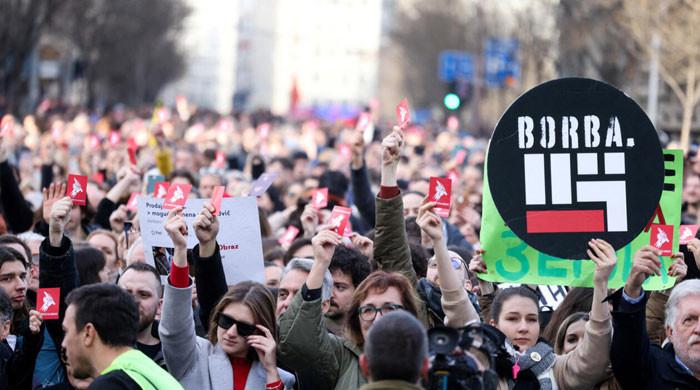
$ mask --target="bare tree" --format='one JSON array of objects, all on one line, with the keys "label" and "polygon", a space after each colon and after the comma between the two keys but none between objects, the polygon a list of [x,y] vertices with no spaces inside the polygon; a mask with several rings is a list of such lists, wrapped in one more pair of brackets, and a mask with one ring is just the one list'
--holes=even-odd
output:
[{"label": "bare tree", "polygon": [[678,99],[683,109],[681,129],[681,149],[688,151],[694,110],[700,100],[700,26],[700,0],[625,0],[624,5],[624,16],[622,20],[634,44],[635,51],[641,58],[648,59],[653,55],[651,43],[655,35],[660,40],[659,59],[659,73],[662,79]]},{"label": "bare tree", "polygon": [[10,111],[16,109],[22,94],[21,75],[40,37],[49,25],[59,9],[65,5],[68,0],[0,0],[0,44],[0,95],[4,95],[8,99]]}]

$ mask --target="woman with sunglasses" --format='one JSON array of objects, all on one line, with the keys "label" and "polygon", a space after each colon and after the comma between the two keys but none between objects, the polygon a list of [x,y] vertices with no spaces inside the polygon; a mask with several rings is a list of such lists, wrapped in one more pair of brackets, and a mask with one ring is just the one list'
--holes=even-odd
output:
[{"label": "woman with sunglasses", "polygon": [[[213,310],[209,326],[208,340],[196,336],[191,301],[192,280],[189,276],[187,260],[187,227],[182,212],[182,207],[170,211],[165,228],[174,245],[173,266],[165,287],[162,315],[159,330],[165,361],[171,374],[187,389],[205,390],[209,389],[242,390],[265,389],[273,390],[292,389],[294,384],[294,375],[277,368],[276,355],[277,344],[275,339],[276,329],[274,296],[261,284],[249,281],[238,283],[225,293]],[[194,224],[195,233],[200,241],[200,251],[217,252],[215,238],[220,226],[211,205],[206,204]],[[204,237],[212,238],[205,243],[201,242]]]}]

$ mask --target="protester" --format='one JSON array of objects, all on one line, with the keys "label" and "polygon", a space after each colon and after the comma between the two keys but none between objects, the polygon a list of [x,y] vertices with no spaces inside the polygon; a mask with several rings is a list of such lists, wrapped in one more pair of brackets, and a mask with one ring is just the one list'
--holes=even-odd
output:
[{"label": "protester", "polygon": [[0,388],[7,389],[26,389],[31,387],[33,373],[35,365],[35,360],[41,346],[43,329],[41,315],[35,310],[30,311],[27,330],[23,335],[21,345],[11,348],[7,345],[6,340],[10,333],[11,326],[13,321],[14,311],[12,302],[9,297],[4,291],[0,290]]},{"label": "protester", "polygon": [[139,313],[139,331],[136,344],[136,348],[150,358],[160,366],[165,369],[166,367],[162,351],[162,347],[158,335],[158,324],[156,317],[160,311],[162,301],[163,289],[161,282],[160,276],[155,268],[147,264],[141,263],[134,263],[125,269],[118,281],[118,285],[132,295],[138,305]]},{"label": "protester", "polygon": [[403,311],[395,311],[387,314],[378,320],[368,333],[364,351],[359,360],[363,374],[369,379],[370,383],[362,386],[360,390],[385,389],[422,389],[417,384],[420,378],[426,376],[429,367],[428,350],[428,342],[424,328],[416,318]]},{"label": "protester", "polygon": [[[182,208],[177,207],[169,212],[165,229],[175,246],[172,270],[165,286],[162,315],[159,331],[165,361],[170,372],[188,389],[209,389],[222,388],[240,390],[245,388],[292,389],[295,380],[291,374],[277,368],[276,353],[277,344],[275,340],[276,328],[274,313],[274,297],[263,285],[252,282],[239,283],[223,296],[214,309],[210,320],[208,340],[196,336],[191,301],[193,283],[188,274],[186,233],[187,228],[182,215]],[[202,258],[211,257],[217,249],[215,238],[219,228],[217,218],[212,214],[211,205],[207,205],[200,215],[204,216],[195,225],[195,232],[200,242],[199,252]]]},{"label": "protester", "polygon": [[328,311],[325,314],[325,324],[329,331],[336,335],[341,336],[343,335],[347,319],[352,302],[352,297],[354,292],[357,287],[369,274],[371,270],[368,259],[357,250],[341,245],[336,247],[329,266],[329,270],[333,278],[333,293],[331,297]]},{"label": "protester", "polygon": [[634,262],[625,286],[610,296],[613,306],[613,323],[614,327],[611,354],[612,367],[616,378],[624,388],[649,389],[672,388],[682,388],[695,389],[700,388],[700,280],[695,279],[682,282],[673,289],[666,305],[666,332],[669,342],[662,347],[657,344],[651,343],[644,322],[645,305],[648,298],[648,292],[643,290],[642,285],[646,279],[653,275],[661,275],[662,269],[659,249],[646,245],[635,254]]},{"label": "protester", "polygon": [[112,388],[117,389],[182,389],[181,385],[171,376],[141,352],[133,348],[138,334],[138,308],[131,295],[115,285],[107,284],[95,284],[81,287],[71,292],[66,299],[67,308],[63,322],[65,336],[61,345],[65,350],[65,359],[73,377],[80,379],[94,378],[88,389]]},{"label": "protester", "polygon": [[[540,338],[538,298],[533,291],[524,286],[507,288],[497,293],[491,306],[489,323],[504,333],[507,339],[506,346],[509,355],[507,360],[502,359],[502,364],[510,367],[499,372],[500,379],[499,388],[521,385],[549,388],[591,388],[608,379],[607,371],[610,361],[610,348],[612,328],[609,310],[603,300],[607,293],[608,279],[617,261],[615,252],[612,246],[603,240],[595,239],[589,242],[588,255],[595,264],[593,304],[582,343],[570,352],[562,355],[557,355],[549,344]],[[486,269],[481,256],[477,255],[471,262],[470,267],[478,273],[484,273]]]}]

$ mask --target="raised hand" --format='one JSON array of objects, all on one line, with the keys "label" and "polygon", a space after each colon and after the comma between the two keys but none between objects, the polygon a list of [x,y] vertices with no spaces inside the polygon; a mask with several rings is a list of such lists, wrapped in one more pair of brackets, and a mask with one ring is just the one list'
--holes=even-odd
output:
[{"label": "raised hand", "polygon": [[188,230],[186,222],[182,214],[183,208],[181,207],[176,207],[171,209],[166,220],[165,229],[168,235],[171,239],[176,249],[186,249],[187,245],[187,238]]},{"label": "raised hand", "polygon": [[643,247],[634,254],[633,265],[624,288],[624,292],[629,296],[635,298],[641,294],[642,285],[647,278],[653,275],[661,276],[661,263],[659,257],[661,255],[661,251],[650,245],[648,245]]},{"label": "raised hand", "polygon": [[193,227],[195,231],[195,234],[200,244],[199,251],[201,257],[209,257],[214,254],[216,247],[216,238],[219,232],[220,224],[218,219],[215,214],[215,208],[208,202],[204,204],[202,209],[193,222]]},{"label": "raised hand", "polygon": [[70,218],[70,213],[72,209],[72,200],[68,197],[64,197],[53,203],[53,204],[49,219],[49,237],[51,246],[56,247],[60,247],[63,235],[65,231],[65,227]]},{"label": "raised hand", "polygon": [[253,335],[246,337],[246,341],[249,346],[254,348],[258,356],[259,360],[265,369],[267,374],[267,383],[278,381],[279,379],[276,362],[276,343],[274,338],[269,329],[261,325],[255,325],[265,335]]},{"label": "raised hand", "polygon": [[351,165],[352,169],[359,169],[363,167],[364,161],[364,154],[365,148],[363,132],[359,131],[355,131],[352,136],[351,153]]},{"label": "raised hand", "polygon": [[128,217],[128,211],[125,205],[120,205],[109,217],[110,226],[113,231],[117,233],[123,232],[124,228],[124,224]]},{"label": "raised hand", "polygon": [[435,202],[426,202],[425,199],[423,205],[419,208],[419,212],[416,221],[422,232],[425,235],[433,242],[433,246],[437,242],[441,241],[444,239],[443,235],[442,222],[441,218],[434,213],[433,209],[436,204]]},{"label": "raised hand", "polygon": [[694,238],[687,245],[688,248],[691,252],[693,254],[694,260],[698,268],[700,268],[700,239]]},{"label": "raised hand", "polygon": [[65,181],[61,183],[51,183],[49,187],[42,190],[42,195],[43,199],[42,206],[42,216],[44,221],[48,223],[50,219],[51,215],[51,211],[54,203],[58,200],[65,196],[66,190],[66,186]]},{"label": "raised hand", "polygon": [[676,284],[684,280],[687,274],[688,267],[685,262],[684,255],[681,251],[672,255],[672,263],[668,271],[668,275],[676,278]]},{"label": "raised hand", "polygon": [[320,264],[325,265],[326,269],[330,263],[336,246],[342,242],[342,237],[335,232],[329,229],[323,229],[316,234],[312,239],[312,246],[314,254],[314,260]]},{"label": "raised hand", "polygon": [[392,132],[382,140],[382,164],[385,166],[396,166],[400,158],[404,142],[404,133],[398,126],[394,126]]},{"label": "raised hand", "polygon": [[32,334],[36,334],[35,335],[39,333],[41,329],[42,320],[41,315],[37,310],[30,310],[29,313],[29,328]]},{"label": "raised hand", "polygon": [[599,239],[593,239],[589,241],[588,245],[590,249],[587,249],[587,253],[589,257],[595,264],[594,283],[603,285],[607,285],[608,280],[617,262],[616,254],[614,249],[610,244],[603,240]]},{"label": "raised hand", "polygon": [[304,237],[312,237],[316,232],[317,227],[319,222],[319,218],[318,211],[311,204],[307,204],[304,209],[300,217],[300,218],[304,232]]},{"label": "raised hand", "polygon": [[367,237],[361,235],[355,232],[350,235],[350,239],[355,248],[357,249],[364,255],[371,259],[373,256],[373,241]]}]

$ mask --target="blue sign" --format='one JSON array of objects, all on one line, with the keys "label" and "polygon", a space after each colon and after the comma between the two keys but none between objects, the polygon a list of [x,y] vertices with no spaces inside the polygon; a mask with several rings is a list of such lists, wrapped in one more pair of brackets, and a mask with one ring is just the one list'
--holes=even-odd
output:
[{"label": "blue sign", "polygon": [[502,87],[508,78],[519,79],[520,75],[520,71],[519,62],[517,58],[518,42],[516,39],[500,39],[492,38],[487,40],[484,52],[484,77],[486,85],[490,87]]},{"label": "blue sign", "polygon": [[449,50],[440,53],[438,70],[440,80],[447,82],[458,80],[472,81],[474,77],[474,59],[472,54],[466,52]]}]

